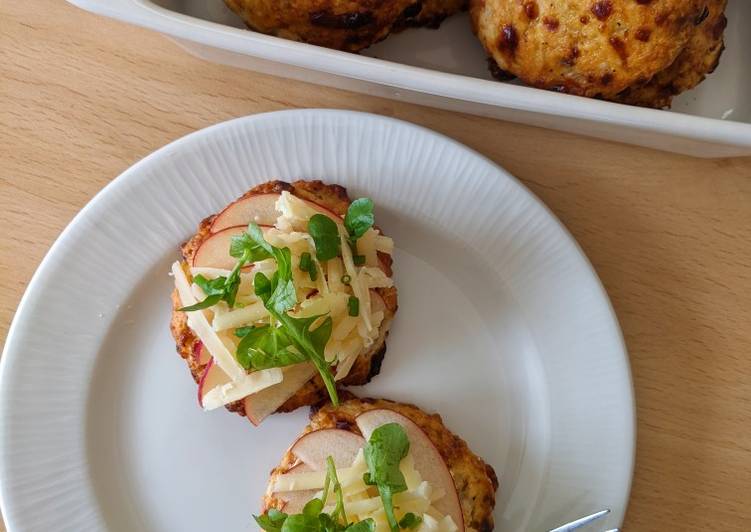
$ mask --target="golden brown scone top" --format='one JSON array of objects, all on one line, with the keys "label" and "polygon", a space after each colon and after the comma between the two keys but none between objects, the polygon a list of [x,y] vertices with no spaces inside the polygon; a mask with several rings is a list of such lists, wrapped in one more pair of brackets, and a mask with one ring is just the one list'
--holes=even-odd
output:
[{"label": "golden brown scone top", "polygon": [[[423,430],[435,446],[445,461],[453,478],[462,507],[465,529],[473,529],[483,532],[492,530],[494,526],[493,511],[495,504],[495,493],[498,488],[498,480],[493,468],[470,450],[466,442],[446,428],[438,414],[429,414],[414,405],[395,402],[383,399],[358,398],[347,392],[341,392],[340,396],[342,400],[339,407],[335,407],[329,403],[319,408],[311,408],[310,424],[305,428],[302,434],[316,430],[336,428],[348,430],[361,435],[355,421],[356,417],[364,412],[375,409],[389,409],[399,413],[410,419]],[[271,472],[272,482],[275,476],[286,473],[296,462],[296,457],[288,450],[279,465]],[[263,505],[264,512],[271,508],[283,509],[284,502],[267,494],[264,498]]]},{"label": "golden brown scone top", "polygon": [[648,107],[665,108],[669,107],[673,97],[698,85],[706,76],[714,71],[718,64],[724,47],[724,30],[728,23],[724,13],[727,4],[727,0],[706,0],[704,10],[700,16],[696,28],[686,46],[675,61],[669,67],[658,73],[648,83],[631,87],[617,96],[616,101],[629,104]]},{"label": "golden brown scone top", "polygon": [[611,99],[634,83],[645,83],[657,73],[671,65],[688,43],[701,16],[706,2],[699,0],[576,0],[556,1],[528,0],[471,0],[470,7],[474,30],[488,53],[501,70],[516,76],[529,85],[579,95]]},{"label": "golden brown scone top", "polygon": [[437,27],[444,18],[464,8],[467,0],[253,0],[225,0],[226,4],[245,21],[251,29],[293,40],[354,52],[359,51],[387,37],[390,33],[412,26]]}]

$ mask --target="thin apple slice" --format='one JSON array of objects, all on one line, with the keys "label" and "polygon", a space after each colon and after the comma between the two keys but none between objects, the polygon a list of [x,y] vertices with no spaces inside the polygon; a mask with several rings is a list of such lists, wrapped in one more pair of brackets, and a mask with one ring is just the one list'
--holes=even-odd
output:
[{"label": "thin apple slice", "polygon": [[314,209],[327,216],[337,221],[341,221],[343,217],[337,214],[328,208],[320,204],[310,200],[302,199],[307,203]]},{"label": "thin apple slice", "polygon": [[198,390],[198,400],[199,404],[203,409],[203,398],[205,393],[217,386],[229,383],[231,379],[229,377],[218,365],[214,364],[214,360],[212,357],[208,362],[199,383]]},{"label": "thin apple slice", "polygon": [[[283,512],[290,514],[296,514],[301,513],[305,504],[315,497],[317,490],[297,490],[299,491],[277,492],[273,493],[273,497],[284,501]],[[294,474],[315,471],[310,466],[304,463],[299,463],[288,470],[286,474]]]},{"label": "thin apple slice", "polygon": [[463,516],[459,499],[452,476],[444,460],[431,440],[420,427],[408,418],[394,411],[387,409],[374,409],[361,414],[354,420],[367,440],[375,429],[387,423],[397,423],[403,427],[410,442],[410,453],[414,460],[415,468],[424,480],[428,482],[435,488],[443,489],[445,495],[434,503],[434,507],[443,515],[449,515],[460,530],[464,529]]},{"label": "thin apple slice", "polygon": [[292,446],[290,450],[296,457],[315,471],[322,471],[326,468],[325,461],[328,456],[332,457],[336,467],[341,469],[351,467],[358,452],[366,443],[364,438],[350,431],[342,429],[322,429],[309,432],[301,436]]},{"label": "thin apple slice", "polygon": [[[215,217],[210,227],[210,233],[216,233],[233,226],[247,226],[251,221],[261,225],[273,226],[281,212],[276,209],[276,203],[281,195],[276,193],[256,194],[239,199],[229,205]],[[299,198],[315,210],[337,220],[342,218],[329,209],[313,201]]]},{"label": "thin apple slice", "polygon": [[316,370],[312,363],[307,362],[282,368],[284,378],[281,382],[245,398],[244,402],[246,415],[253,425],[257,426],[268,416],[274,412],[316,374]]},{"label": "thin apple slice", "polygon": [[[247,229],[247,225],[239,225],[224,229],[210,236],[202,242],[193,257],[192,267],[206,267],[230,270],[235,266],[237,260],[229,254],[232,237],[241,235]],[[269,229],[267,226],[262,226],[262,230],[265,232]]]},{"label": "thin apple slice", "polygon": [[194,346],[193,354],[195,359],[199,365],[204,365],[209,363],[211,359],[211,355],[208,350],[199,339]]},{"label": "thin apple slice", "polygon": [[216,233],[225,229],[236,226],[246,226],[252,221],[259,225],[273,226],[277,218],[281,213],[276,210],[275,204],[280,194],[272,193],[267,194],[257,194],[239,199],[229,205],[215,217],[210,228],[210,233]]}]

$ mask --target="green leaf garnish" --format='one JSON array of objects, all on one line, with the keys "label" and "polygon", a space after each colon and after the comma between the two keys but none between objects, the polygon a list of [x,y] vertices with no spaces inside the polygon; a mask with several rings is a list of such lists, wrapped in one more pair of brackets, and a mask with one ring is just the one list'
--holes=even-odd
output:
[{"label": "green leaf garnish", "polygon": [[399,522],[399,527],[403,529],[412,529],[418,527],[422,522],[422,517],[418,516],[411,512],[407,512],[402,518]]},{"label": "green leaf garnish", "polygon": [[236,350],[237,361],[246,369],[254,369],[259,370],[286,366],[307,361],[307,357],[294,349],[292,341],[283,328],[267,325],[262,326],[245,328],[240,335],[236,329],[235,335],[243,337]]},{"label": "green leaf garnish", "polygon": [[305,252],[301,254],[300,260],[299,269],[304,272],[308,272],[312,264],[311,253]]},{"label": "green leaf garnish", "polygon": [[374,205],[372,200],[368,198],[360,198],[353,201],[349,206],[344,220],[344,224],[350,236],[350,241],[354,243],[358,239],[374,225]]},{"label": "green leaf garnish", "polygon": [[[375,522],[371,519],[367,519],[354,523],[348,523],[345,510],[343,493],[332,457],[326,457],[327,472],[325,478],[322,498],[315,498],[307,502],[300,514],[288,515],[275,509],[271,509],[264,515],[254,517],[259,526],[267,532],[375,532]],[[336,506],[330,514],[322,512],[331,486],[337,498]]]},{"label": "green leaf garnish", "polygon": [[253,516],[260,528],[268,532],[281,532],[283,524],[287,518],[287,514],[276,509],[272,508],[265,514],[258,516]]},{"label": "green leaf garnish", "polygon": [[399,467],[400,462],[408,454],[410,443],[404,430],[398,423],[388,423],[375,429],[364,449],[364,456],[369,471],[364,475],[365,484],[377,486],[391,530],[395,532],[399,532],[399,525],[394,514],[393,495],[407,490],[406,481]]},{"label": "green leaf garnish", "polygon": [[[333,484],[333,490],[337,498],[336,506],[331,514],[331,518],[336,522],[340,521],[347,523],[346,513],[344,507],[344,500],[343,491],[338,479],[334,462],[332,457],[328,456],[326,459],[327,469],[326,479],[330,479]],[[324,491],[324,500],[325,503],[326,491]],[[324,485],[324,490],[328,488],[328,485]]]},{"label": "green leaf garnish", "polygon": [[[254,278],[254,290],[270,314],[281,326],[281,330],[274,328],[265,329],[265,334],[276,338],[255,337],[263,333],[254,333],[252,339],[247,341],[242,354],[238,348],[238,360],[242,359],[247,363],[254,364],[256,359],[262,365],[272,364],[274,359],[280,362],[290,362],[298,355],[303,357],[300,361],[311,360],[321,375],[333,404],[338,406],[338,397],[334,378],[329,363],[325,360],[324,349],[331,335],[332,325],[332,317],[326,317],[314,330],[311,326],[324,316],[313,316],[305,318],[294,318],[287,313],[297,302],[295,289],[292,280],[291,256],[289,248],[277,248],[264,240],[262,232],[255,224],[250,224],[248,234],[258,245],[277,260],[277,270],[271,279],[259,271]],[[280,350],[274,352],[274,345]]]},{"label": "green leaf garnish", "polygon": [[354,317],[359,316],[359,299],[353,295],[348,298],[348,315]]},{"label": "green leaf garnish", "polygon": [[341,252],[341,242],[337,226],[333,220],[327,216],[322,214],[315,214],[310,219],[308,223],[308,232],[314,240],[316,251],[316,256],[319,261],[325,261],[337,257]]},{"label": "green leaf garnish", "polygon": [[370,518],[354,523],[350,524],[345,530],[345,532],[375,532],[376,528],[375,521]]},{"label": "green leaf garnish", "polygon": [[248,232],[243,232],[242,234],[231,238],[230,251],[231,256],[238,259],[244,259],[250,262],[254,262],[270,258],[272,257],[271,253],[266,249],[258,244],[250,235]]}]

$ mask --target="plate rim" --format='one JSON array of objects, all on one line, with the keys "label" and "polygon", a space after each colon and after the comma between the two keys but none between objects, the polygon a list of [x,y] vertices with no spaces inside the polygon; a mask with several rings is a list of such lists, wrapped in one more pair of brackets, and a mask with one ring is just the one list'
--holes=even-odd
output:
[{"label": "plate rim", "polygon": [[[189,140],[212,136],[215,131],[231,127],[238,123],[268,120],[283,115],[322,115],[350,116],[355,119],[378,120],[419,130],[421,134],[435,137],[481,160],[502,174],[554,223],[574,249],[596,286],[598,299],[605,304],[607,311],[606,319],[614,328],[615,340],[628,383],[624,403],[631,411],[624,413],[631,437],[627,439],[630,445],[628,460],[628,477],[622,500],[623,511],[626,516],[634,476],[637,438],[636,407],[633,378],[625,339],[612,303],[599,276],[578,242],[548,206],[531,191],[524,183],[488,157],[468,146],[444,134],[406,120],[366,112],[342,109],[307,108],[303,109],[288,109],[247,115],[216,123],[181,136],[160,147],[132,164],[103,187],[82,207],[59,234],[36,268],[21,298],[9,327],[0,360],[0,411],[6,411],[6,382],[12,375],[12,365],[19,356],[18,349],[13,349],[21,322],[29,319],[28,303],[47,273],[56,257],[61,253],[70,234],[81,222],[102,198],[111,194],[126,183],[131,174],[136,174],[153,159],[162,157],[180,144]],[[11,520],[13,514],[8,511],[8,501],[11,496],[4,480],[9,464],[6,456],[8,449],[5,444],[8,436],[5,424],[0,422],[0,508],[8,532],[17,531],[17,524]]]}]

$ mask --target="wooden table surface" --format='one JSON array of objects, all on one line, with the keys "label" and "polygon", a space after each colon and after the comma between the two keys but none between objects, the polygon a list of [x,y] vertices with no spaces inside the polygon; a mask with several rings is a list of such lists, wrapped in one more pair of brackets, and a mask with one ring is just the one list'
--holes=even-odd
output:
[{"label": "wooden table surface", "polygon": [[357,109],[400,118],[440,131],[487,155],[517,176],[555,212],[582,246],[606,286],[627,340],[635,386],[638,415],[638,449],[632,495],[624,529],[628,531],[698,530],[748,531],[751,525],[751,159],[701,160],[339,91],[220,66],[195,59],[158,34],[88,14],[58,0],[10,1],[0,2],[0,222],[5,229],[0,235],[0,332],[3,339],[23,291],[43,255],[66,224],[106,183],[147,154],[186,133],[234,117],[286,108],[317,107]]}]

